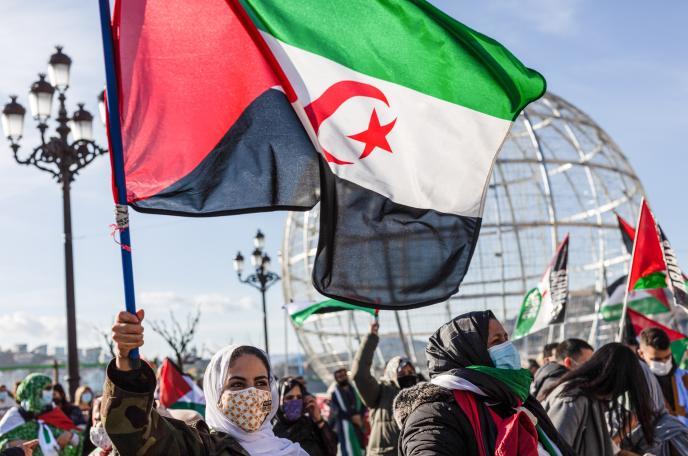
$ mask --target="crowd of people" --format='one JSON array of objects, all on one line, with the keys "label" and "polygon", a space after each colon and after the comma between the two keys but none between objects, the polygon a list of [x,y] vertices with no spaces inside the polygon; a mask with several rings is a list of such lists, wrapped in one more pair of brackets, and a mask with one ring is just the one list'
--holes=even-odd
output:
[{"label": "crowd of people", "polygon": [[208,363],[202,383],[206,402],[205,417],[192,410],[166,410],[156,400],[157,377],[154,368],[146,362],[130,360],[128,352],[143,345],[143,314],[119,313],[112,330],[118,356],[108,365],[102,396],[96,397],[90,387],[79,387],[71,403],[62,387],[43,374],[30,374],[11,391],[0,384],[0,455],[75,455],[197,455],[224,456],[289,455],[332,456],[529,455],[537,456],[600,455],[688,455],[688,372],[678,367],[668,334],[655,327],[641,331],[638,342],[610,343],[596,349],[585,341],[573,338],[544,346],[541,363],[527,359],[524,369],[520,354],[501,323],[489,310],[461,315],[441,326],[429,339],[426,349],[428,379],[424,378],[410,359],[398,355],[388,361],[381,379],[373,375],[373,362],[379,343],[379,324],[375,320],[360,345],[349,369],[338,368],[325,398],[310,393],[302,376],[277,379],[264,351],[249,345],[230,345],[217,352]]}]

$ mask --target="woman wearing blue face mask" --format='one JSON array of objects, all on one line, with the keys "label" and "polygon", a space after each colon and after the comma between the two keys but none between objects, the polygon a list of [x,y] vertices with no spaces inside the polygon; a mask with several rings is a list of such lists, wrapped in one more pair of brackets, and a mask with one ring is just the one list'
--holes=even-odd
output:
[{"label": "woman wearing blue face mask", "polygon": [[337,452],[337,437],[321,415],[319,407],[314,397],[308,393],[302,383],[291,377],[286,377],[279,382],[279,409],[273,423],[273,430],[276,436],[288,439],[298,444],[311,456],[334,456]]},{"label": "woman wearing blue face mask", "polygon": [[401,391],[394,403],[394,416],[400,428],[399,454],[403,456],[447,456],[459,454],[471,456],[485,456],[500,454],[567,456],[575,454],[560,436],[540,404],[529,393],[532,377],[529,371],[521,368],[521,360],[516,348],[508,339],[508,335],[491,311],[465,313],[440,327],[430,339],[426,351],[431,381]]}]

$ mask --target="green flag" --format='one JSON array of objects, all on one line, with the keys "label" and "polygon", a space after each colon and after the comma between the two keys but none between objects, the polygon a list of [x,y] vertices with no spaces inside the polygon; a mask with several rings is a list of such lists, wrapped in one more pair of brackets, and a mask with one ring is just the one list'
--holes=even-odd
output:
[{"label": "green flag", "polygon": [[332,299],[327,300],[315,303],[289,303],[286,307],[290,317],[296,326],[301,326],[311,315],[335,312],[346,310],[359,310],[374,315],[376,310],[347,303]]}]

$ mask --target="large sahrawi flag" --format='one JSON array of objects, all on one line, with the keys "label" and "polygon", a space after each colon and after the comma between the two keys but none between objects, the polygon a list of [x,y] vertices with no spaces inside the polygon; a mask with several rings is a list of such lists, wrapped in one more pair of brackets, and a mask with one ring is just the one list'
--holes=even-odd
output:
[{"label": "large sahrawi flag", "polygon": [[316,203],[319,180],[318,155],[280,86],[279,78],[225,0],[118,0],[115,5],[114,25],[119,63],[120,107],[128,204],[140,211],[195,216],[215,215],[279,209],[307,210]]},{"label": "large sahrawi flag", "polygon": [[541,330],[551,325],[564,322],[569,293],[567,268],[569,239],[568,234],[558,247],[556,252],[537,287],[529,291],[525,297],[513,333],[513,338],[516,339]]},{"label": "large sahrawi flag", "polygon": [[320,239],[313,272],[314,286],[325,296],[379,308],[406,308],[443,301],[456,292],[467,270],[478,237],[485,195],[495,157],[513,122],[525,106],[545,93],[545,79],[526,67],[498,42],[466,27],[423,0],[390,1],[386,0],[244,0],[240,1],[279,62],[298,98],[294,105],[327,164],[323,177]]},{"label": "large sahrawi flag", "polygon": [[522,109],[546,91],[543,76],[525,67],[502,45],[460,24],[423,0],[263,0],[118,0],[115,13],[128,203],[143,211],[202,216],[291,208],[305,211],[321,197],[321,234],[313,270],[314,287],[330,298],[375,308],[408,308],[443,301],[456,292],[468,268],[479,233],[484,197],[495,157],[511,125]]}]

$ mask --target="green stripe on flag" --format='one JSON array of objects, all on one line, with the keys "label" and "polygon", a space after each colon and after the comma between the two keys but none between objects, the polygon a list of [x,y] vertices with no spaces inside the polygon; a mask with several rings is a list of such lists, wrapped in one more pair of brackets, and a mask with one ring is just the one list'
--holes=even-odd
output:
[{"label": "green stripe on flag", "polygon": [[684,338],[685,339],[679,339],[671,342],[670,346],[672,353],[677,365],[681,366],[687,347],[688,349],[688,339]]},{"label": "green stripe on flag", "polygon": [[634,290],[643,289],[652,289],[663,288],[667,287],[666,278],[665,274],[661,272],[654,272],[638,279],[635,284],[633,288]]},{"label": "green stripe on flag", "polygon": [[205,416],[205,404],[196,403],[190,402],[183,402],[179,401],[168,407],[171,409],[176,409],[193,410],[197,412],[203,416]]},{"label": "green stripe on flag", "polygon": [[343,310],[357,310],[366,312],[374,316],[376,310],[343,302],[333,299],[329,299],[312,305],[290,315],[295,325],[300,326],[312,315],[318,313],[325,313]]},{"label": "green stripe on flag", "polygon": [[[669,312],[666,306],[660,301],[651,297],[631,301],[629,301],[628,306],[634,310],[646,315],[651,315]],[[601,312],[602,319],[608,322],[617,321],[620,319],[623,308],[623,303],[619,303],[610,305],[602,307]]]},{"label": "green stripe on flag", "polygon": [[322,56],[360,73],[407,87],[430,96],[502,119],[512,122],[526,105],[542,96],[546,89],[545,79],[537,72],[526,67],[500,43],[458,22],[424,0],[389,1],[385,0],[293,0],[277,2],[273,0],[240,0],[257,26],[277,39],[293,46]]}]

